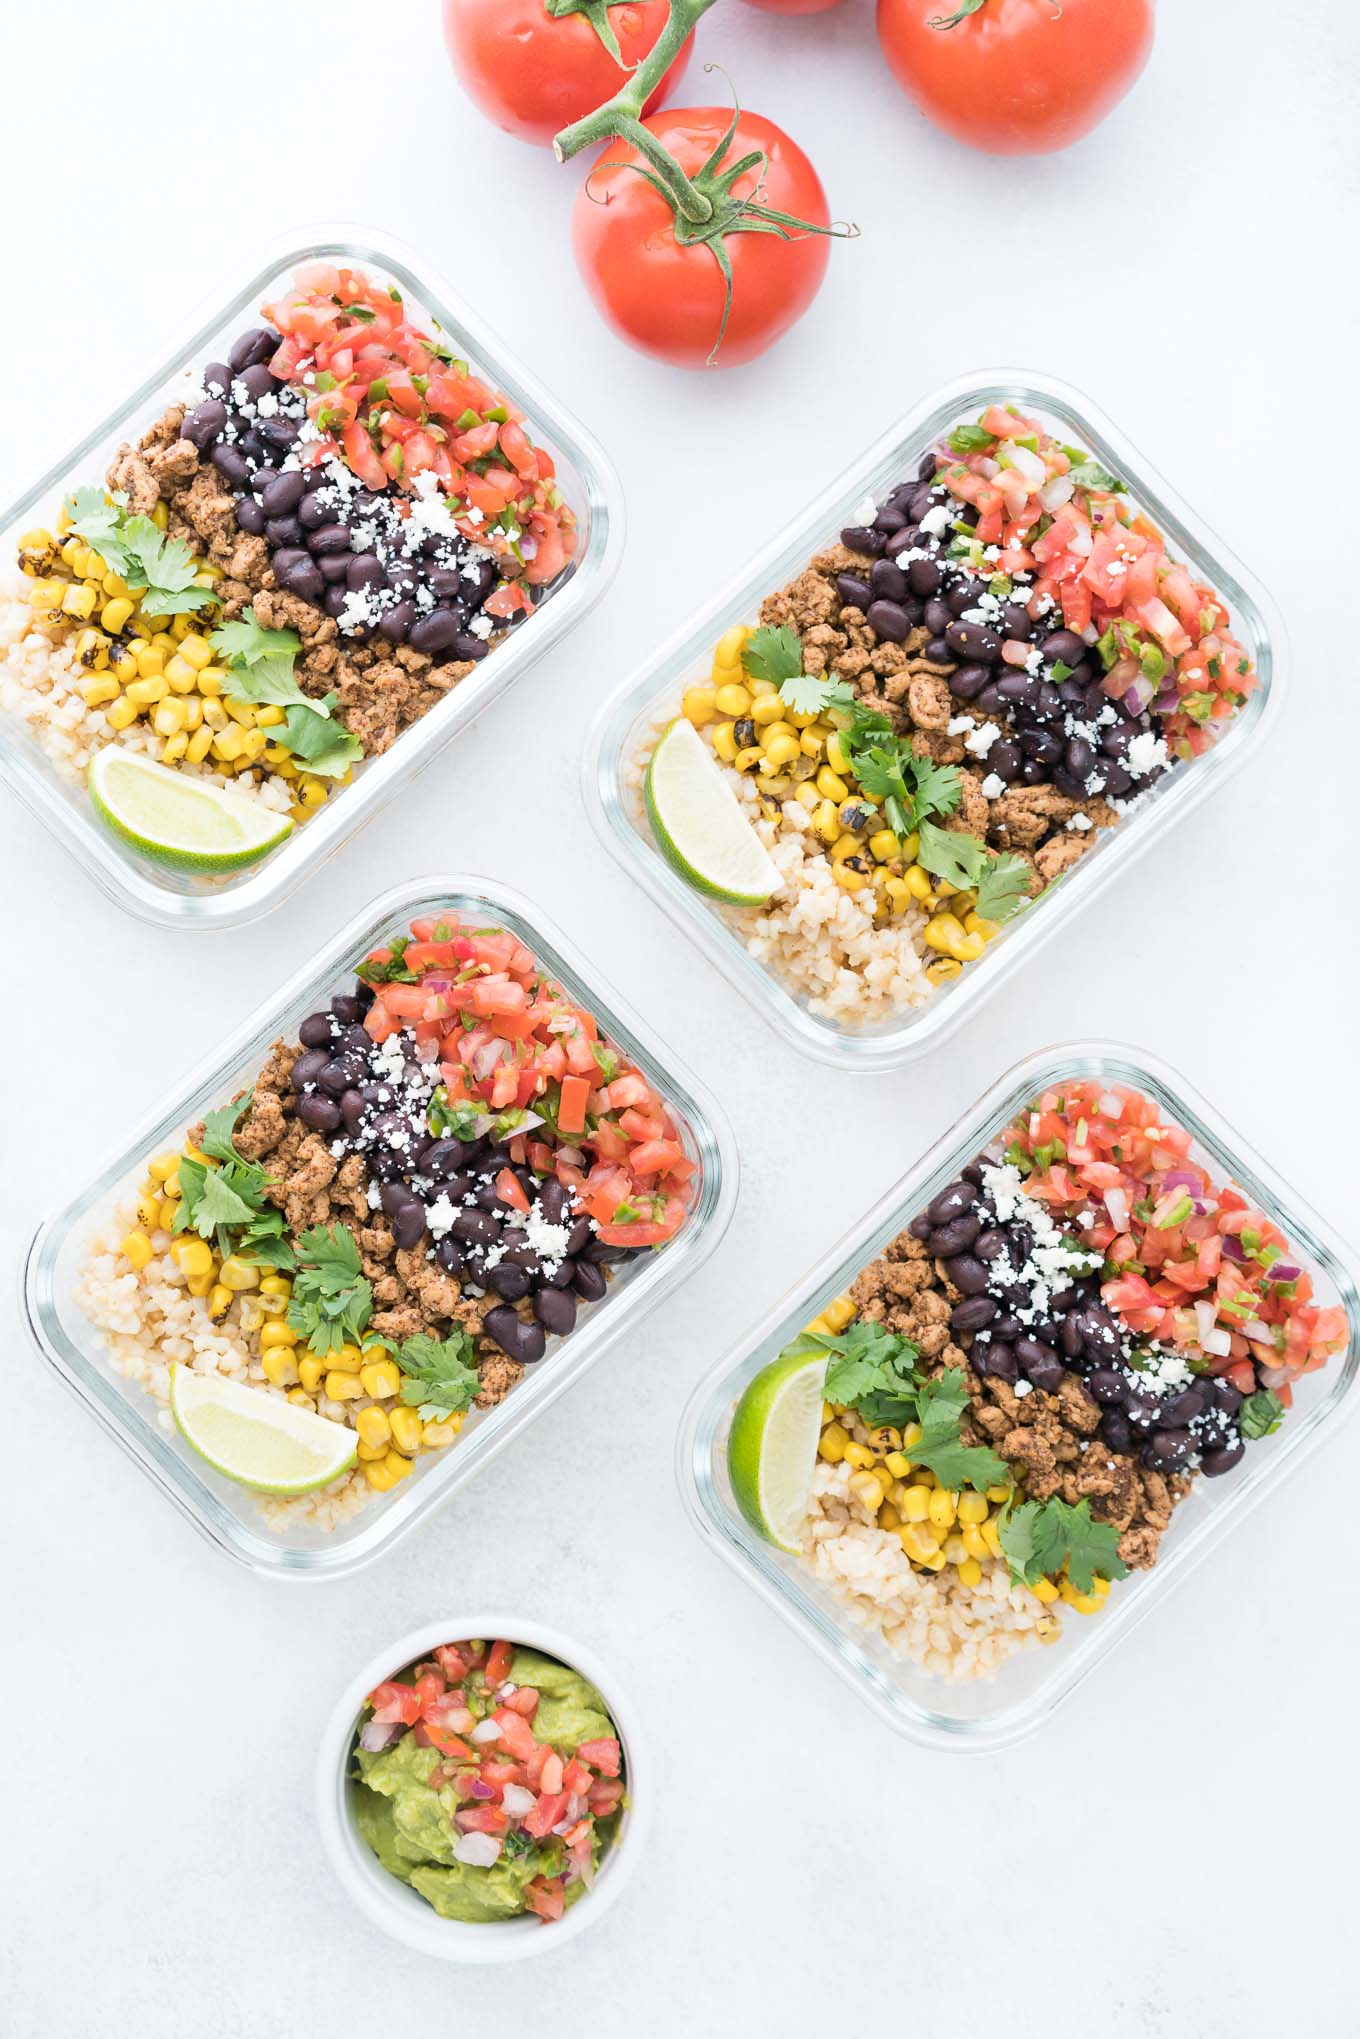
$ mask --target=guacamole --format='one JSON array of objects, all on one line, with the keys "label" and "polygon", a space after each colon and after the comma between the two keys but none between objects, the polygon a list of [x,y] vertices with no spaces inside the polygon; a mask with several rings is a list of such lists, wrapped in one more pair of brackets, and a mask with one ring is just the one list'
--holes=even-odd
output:
[{"label": "guacamole", "polygon": [[[486,1867],[460,1858],[457,1847],[468,1839],[454,1822],[459,1811],[491,1802],[469,1794],[468,1781],[492,1768],[497,1781],[514,1752],[493,1742],[464,1744],[475,1753],[467,1764],[418,1738],[409,1730],[379,1751],[357,1747],[354,1753],[353,1809],[357,1831],[387,1871],[413,1887],[442,1917],[470,1923],[494,1922],[537,1909],[545,1917],[539,1893],[546,1887],[558,1893],[557,1911],[576,1900],[588,1886],[581,1875],[586,1837],[578,1836],[573,1854],[561,1835],[535,1832],[534,1811],[527,1814],[527,1826],[514,1816],[499,1839],[500,1857]],[[503,1681],[539,1693],[537,1709],[515,1732],[570,1762],[582,1745],[616,1744],[615,1730],[601,1695],[587,1680],[558,1661],[526,1648],[515,1648]],[[619,1807],[587,1815],[589,1864],[592,1871],[616,1836]],[[471,1670],[461,1690],[468,1708],[480,1721],[496,1710],[496,1699],[478,1668]],[[533,1796],[544,1809],[536,1824],[561,1811],[554,1799],[521,1784],[516,1806]]]}]

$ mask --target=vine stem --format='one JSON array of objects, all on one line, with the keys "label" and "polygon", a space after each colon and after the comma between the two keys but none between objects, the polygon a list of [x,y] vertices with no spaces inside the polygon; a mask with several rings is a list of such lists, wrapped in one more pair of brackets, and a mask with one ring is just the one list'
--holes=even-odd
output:
[{"label": "vine stem", "polygon": [[658,174],[683,216],[699,225],[713,218],[713,203],[698,189],[642,124],[642,112],[699,21],[716,0],[670,0],[668,21],[648,57],[630,75],[625,85],[608,101],[588,115],[564,128],[554,139],[553,150],[562,163],[594,144],[622,138],[638,148]]}]

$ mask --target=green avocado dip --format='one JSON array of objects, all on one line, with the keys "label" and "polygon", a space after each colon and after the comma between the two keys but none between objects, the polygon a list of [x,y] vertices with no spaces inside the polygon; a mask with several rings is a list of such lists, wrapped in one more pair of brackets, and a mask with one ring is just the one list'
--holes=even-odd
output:
[{"label": "green avocado dip", "polygon": [[616,1839],[625,1797],[620,1744],[602,1696],[585,1678],[554,1658],[505,1642],[448,1644],[369,1694],[354,1754],[351,1803],[357,1831],[385,1869],[417,1891],[441,1917],[468,1923],[492,1923],[532,1912],[548,1923],[587,1892],[602,1858]]}]

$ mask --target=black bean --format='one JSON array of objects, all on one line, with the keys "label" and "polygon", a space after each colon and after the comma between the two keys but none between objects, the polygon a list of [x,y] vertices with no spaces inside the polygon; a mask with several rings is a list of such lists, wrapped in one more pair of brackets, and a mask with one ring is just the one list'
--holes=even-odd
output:
[{"label": "black bean", "polygon": [[582,1259],[577,1261],[572,1286],[578,1297],[587,1302],[600,1301],[607,1292],[607,1280],[601,1268],[588,1260]]},{"label": "black bean", "polygon": [[535,1298],[534,1307],[536,1317],[547,1331],[559,1336],[566,1336],[574,1329],[577,1311],[576,1299],[565,1289],[549,1287],[541,1290]]},{"label": "black bean", "polygon": [[232,375],[239,375],[254,364],[269,361],[281,342],[278,333],[269,328],[251,328],[237,337],[229,352],[228,361]]},{"label": "black bean", "polygon": [[1118,1408],[1122,1406],[1129,1393],[1128,1385],[1123,1376],[1113,1369],[1097,1368],[1086,1375],[1084,1384],[1091,1395],[1102,1404]]},{"label": "black bean", "polygon": [[460,619],[451,610],[437,608],[417,620],[409,631],[409,641],[413,650],[429,653],[433,653],[449,649],[460,634]]},{"label": "black bean", "polygon": [[464,1258],[461,1248],[453,1238],[447,1236],[440,1240],[435,1250],[436,1260],[446,1273],[459,1274],[464,1266]]},{"label": "black bean", "polygon": [[276,577],[287,591],[301,599],[315,604],[321,602],[326,592],[326,585],[316,565],[309,559],[305,558],[295,563],[281,574],[275,566]]},{"label": "black bean", "polygon": [[349,1089],[340,1098],[342,1118],[347,1131],[352,1135],[358,1131],[366,1109],[365,1103],[357,1089]]},{"label": "black bean", "polygon": [[1019,741],[1022,752],[1032,761],[1044,766],[1050,766],[1058,762],[1063,753],[1062,744],[1059,738],[1049,731],[1029,729],[1021,733]]},{"label": "black bean", "polygon": [[996,681],[997,690],[1002,699],[1011,703],[1027,703],[1033,700],[1037,690],[1034,681],[1026,672],[1011,670]]},{"label": "black bean", "polygon": [[1031,637],[1035,627],[1029,618],[1027,610],[1019,603],[1011,602],[1003,606],[1001,619],[1007,635],[1011,640],[1028,641]]},{"label": "black bean", "polygon": [[210,457],[212,463],[232,488],[239,490],[244,489],[250,481],[250,467],[245,457],[235,446],[222,442],[213,447]]},{"label": "black bean", "polygon": [[961,577],[948,588],[945,599],[952,618],[959,618],[969,609],[975,607],[979,590],[975,581],[968,577]]},{"label": "black bean", "polygon": [[302,1092],[307,1084],[315,1082],[321,1069],[331,1060],[329,1052],[319,1049],[312,1049],[296,1058],[289,1078],[295,1092]]},{"label": "black bean", "polygon": [[1229,1417],[1237,1414],[1244,1398],[1240,1390],[1226,1379],[1216,1378],[1203,1383],[1210,1394],[1214,1405]]},{"label": "black bean", "polygon": [[943,637],[953,619],[952,613],[946,601],[937,597],[926,601],[923,613],[923,621],[933,637]]},{"label": "black bean", "polygon": [[937,1257],[948,1259],[972,1246],[981,1229],[981,1220],[975,1212],[965,1212],[933,1231],[929,1238],[930,1251]]},{"label": "black bean", "polygon": [[454,1237],[465,1245],[489,1246],[499,1241],[501,1229],[496,1220],[482,1209],[462,1209],[455,1219],[451,1230]]},{"label": "black bean", "polygon": [[912,626],[905,610],[896,601],[876,600],[871,605],[865,616],[869,625],[881,639],[891,643],[900,643],[907,637]]},{"label": "black bean", "polygon": [[225,361],[213,361],[205,365],[201,379],[203,388],[211,395],[228,396],[232,379],[232,369]]},{"label": "black bean", "polygon": [[321,1131],[334,1131],[342,1123],[339,1105],[334,1099],[319,1092],[313,1092],[302,1096],[297,1107],[298,1117],[311,1129]]},{"label": "black bean", "polygon": [[961,1178],[941,1191],[928,1207],[928,1216],[933,1226],[943,1226],[973,1207],[977,1199],[977,1186]]},{"label": "black bean", "polygon": [[280,474],[265,487],[262,493],[263,507],[270,518],[289,516],[296,511],[304,496],[304,478],[300,470],[291,470]]},{"label": "black bean", "polygon": [[348,599],[348,592],[342,584],[326,586],[323,579],[324,594],[321,605],[328,615],[338,619],[345,610]]},{"label": "black bean", "polygon": [[1072,631],[1060,628],[1043,639],[1042,646],[1045,663],[1061,662],[1075,669],[1085,656],[1087,647],[1082,639]]},{"label": "black bean", "polygon": [[1065,1370],[1059,1357],[1049,1348],[1039,1348],[1045,1356],[1025,1362],[1017,1344],[1017,1353],[1033,1385],[1042,1392],[1056,1394],[1062,1385]]},{"label": "black bean", "polygon": [[342,587],[347,593],[348,589],[347,575],[348,561],[345,556],[332,555],[323,558],[316,562],[323,582],[327,587]]},{"label": "black bean", "polygon": [[907,574],[892,561],[887,558],[876,561],[871,571],[870,581],[872,596],[894,603],[900,603],[909,592]]},{"label": "black bean", "polygon": [[992,682],[988,667],[975,663],[968,663],[959,666],[950,676],[948,684],[952,692],[960,699],[970,700],[975,698]]},{"label": "black bean", "polygon": [[236,443],[239,450],[250,458],[250,462],[259,462],[265,458],[265,446],[258,432],[252,428],[242,432]]},{"label": "black bean", "polygon": [[307,543],[314,558],[348,553],[350,549],[350,533],[347,525],[339,522],[331,522],[320,526],[310,532]]},{"label": "black bean", "polygon": [[909,500],[909,514],[912,522],[919,524],[924,517],[937,505],[932,485],[926,482],[916,488]]},{"label": "black bean", "polygon": [[303,1047],[308,1049],[329,1048],[332,1040],[331,1016],[324,1012],[315,1012],[305,1017],[298,1029],[298,1038]]},{"label": "black bean", "polygon": [[987,753],[986,762],[989,770],[1008,784],[1014,783],[1022,774],[1025,761],[1017,743],[1009,739],[1003,739],[994,743]]},{"label": "black bean", "polygon": [[1110,1449],[1120,1453],[1130,1452],[1133,1442],[1133,1433],[1127,1418],[1121,1411],[1107,1408],[1101,1419],[1100,1434]]},{"label": "black bean", "polygon": [[343,1026],[351,1026],[359,1024],[363,1019],[372,995],[366,999],[354,994],[346,993],[338,993],[330,1001],[330,1011]]},{"label": "black bean", "polygon": [[1208,1394],[1202,1386],[1194,1385],[1181,1390],[1163,1401],[1161,1412],[1161,1421],[1165,1427],[1173,1429],[1185,1428],[1197,1418],[1204,1414],[1209,1402]]},{"label": "black bean", "polygon": [[988,1228],[979,1234],[972,1244],[972,1250],[976,1258],[989,1263],[1003,1253],[1006,1247],[1006,1238],[1004,1232],[998,1228]]},{"label": "black bean", "polygon": [[552,1274],[546,1277],[546,1285],[555,1288],[565,1289],[571,1286],[575,1275],[575,1263],[569,1258],[564,1258],[558,1265]]},{"label": "black bean", "polygon": [[948,627],[945,636],[951,656],[961,661],[975,662],[991,665],[1000,660],[1001,640],[995,632],[983,625],[955,620]]},{"label": "black bean", "polygon": [[993,676],[975,697],[977,708],[987,715],[999,715],[1004,712],[1006,705],[999,692],[997,681]]},{"label": "black bean", "polygon": [[844,573],[837,576],[836,586],[839,597],[843,606],[858,608],[862,611],[867,609],[872,598],[872,590],[868,582],[856,576]]},{"label": "black bean", "polygon": [[397,643],[404,642],[412,625],[416,621],[417,613],[414,602],[408,599],[400,601],[386,611],[378,624],[378,634],[388,642]]},{"label": "black bean", "polygon": [[988,1279],[987,1270],[983,1263],[966,1253],[961,1253],[946,1263],[946,1270],[950,1279],[965,1297],[985,1293]]},{"label": "black bean", "polygon": [[309,530],[320,528],[330,520],[330,510],[319,501],[313,492],[304,495],[297,508],[298,519],[304,529]]},{"label": "black bean", "polygon": [[1083,1342],[1080,1324],[1074,1317],[1069,1316],[1063,1319],[1058,1336],[1063,1356],[1070,1361],[1076,1361],[1081,1355]]},{"label": "black bean", "polygon": [[391,1229],[396,1246],[400,1249],[409,1251],[417,1245],[425,1233],[426,1223],[425,1211],[418,1199],[412,1197],[391,1217]]},{"label": "black bean", "polygon": [[569,1257],[579,1257],[590,1243],[593,1236],[591,1224],[587,1218],[581,1217],[571,1224],[567,1233],[566,1252]]},{"label": "black bean", "polygon": [[243,496],[235,506],[236,521],[239,529],[248,535],[263,536],[266,526],[266,520],[262,507],[250,496]]},{"label": "black bean", "polygon": [[450,649],[457,660],[479,661],[487,655],[490,649],[489,642],[470,633],[461,633],[453,639]]},{"label": "black bean", "polygon": [[912,594],[923,601],[936,596],[941,583],[941,573],[938,563],[929,559],[916,559],[910,561],[906,570],[909,587]]},{"label": "black bean", "polygon": [[869,557],[878,557],[886,548],[886,541],[882,533],[865,526],[856,526],[843,528],[840,535],[842,544],[850,551]]},{"label": "black bean", "polygon": [[425,1156],[423,1171],[441,1180],[446,1180],[456,1174],[461,1167],[465,1157],[464,1143],[455,1138],[438,1138]]},{"label": "black bean", "polygon": [[990,1327],[991,1336],[1009,1343],[1019,1338],[1023,1333],[1024,1327],[1019,1318],[1007,1311],[996,1318]]},{"label": "black bean", "polygon": [[517,1301],[529,1295],[532,1284],[529,1272],[506,1258],[487,1273],[487,1284],[508,1302]]},{"label": "black bean", "polygon": [[908,524],[907,510],[890,498],[880,509],[874,519],[873,527],[889,537]]},{"label": "black bean", "polygon": [[629,1248],[606,1244],[595,1238],[584,1250],[583,1259],[587,1262],[599,1265],[607,1265],[627,1259],[629,1255]]},{"label": "black bean", "polygon": [[524,1323],[510,1305],[501,1303],[488,1312],[484,1321],[484,1330],[509,1357],[523,1364],[532,1364],[543,1356],[546,1345],[546,1337],[542,1326],[537,1323]]},{"label": "black bean", "polygon": [[983,1329],[993,1321],[998,1313],[997,1303],[989,1295],[974,1295],[966,1298],[954,1307],[950,1315],[950,1326],[958,1332],[973,1332]]},{"label": "black bean", "polygon": [[181,436],[189,441],[202,453],[215,438],[227,421],[227,408],[223,402],[213,397],[197,406],[186,415],[180,428]]},{"label": "black bean", "polygon": [[569,1200],[569,1193],[565,1185],[551,1176],[539,1186],[536,1200],[544,1222],[554,1225],[559,1224],[565,1214]]},{"label": "black bean", "polygon": [[[1019,1377],[1019,1366],[1013,1347],[1006,1341],[992,1338],[986,1348],[986,1371],[990,1376],[1014,1383]],[[971,1355],[976,1366],[977,1346]]]},{"label": "black bean", "polygon": [[946,640],[942,635],[928,640],[923,649],[921,655],[935,664],[946,665],[954,663],[954,656]]},{"label": "black bean", "polygon": [[1201,1458],[1201,1470],[1208,1477],[1217,1477],[1226,1473],[1238,1464],[1244,1455],[1245,1444],[1238,1438],[1233,1442],[1205,1451]]},{"label": "black bean", "polygon": [[474,1192],[477,1207],[484,1211],[494,1212],[502,1208],[502,1201],[493,1182],[481,1182]]},{"label": "black bean", "polygon": [[1102,769],[1098,769],[1096,776],[1103,780],[1103,790],[1112,797],[1118,798],[1128,793],[1133,785],[1133,776],[1122,764],[1111,763]]},{"label": "black bean", "polygon": [[353,1086],[361,1072],[356,1071],[353,1062],[343,1058],[329,1059],[317,1073],[316,1080],[322,1089],[338,1098]]},{"label": "black bean", "polygon": [[296,445],[299,429],[299,422],[281,415],[257,420],[257,431],[273,453],[286,454]]},{"label": "black bean", "polygon": [[345,562],[346,584],[352,590],[360,590],[384,585],[384,573],[382,565],[376,554],[368,553],[351,557]]},{"label": "black bean", "polygon": [[302,536],[301,526],[295,516],[267,520],[263,534],[272,548],[296,549]]}]

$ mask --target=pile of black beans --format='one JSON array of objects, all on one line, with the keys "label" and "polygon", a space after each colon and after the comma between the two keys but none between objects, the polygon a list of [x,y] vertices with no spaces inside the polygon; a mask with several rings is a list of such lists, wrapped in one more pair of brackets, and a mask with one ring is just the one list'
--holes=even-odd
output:
[{"label": "pile of black beans", "polygon": [[[351,594],[362,593],[376,618],[345,631],[359,641],[375,635],[391,645],[407,643],[439,660],[481,660],[490,644],[469,627],[501,579],[494,561],[459,537],[437,534],[411,537],[391,493],[339,489],[323,467],[285,468],[282,461],[294,450],[307,412],[304,391],[274,377],[267,364],[280,343],[277,331],[258,327],[238,336],[225,362],[210,362],[202,375],[208,397],[185,416],[180,433],[210,460],[237,498],[236,519],[241,531],[266,538],[279,587],[340,619]],[[278,405],[269,416],[259,416],[256,406],[267,395]],[[246,395],[247,409],[238,400],[238,383]]]},{"label": "pile of black beans", "polygon": [[1014,1384],[1023,1379],[1044,1393],[1056,1394],[1069,1374],[1101,1408],[1100,1436],[1111,1451],[1137,1454],[1147,1467],[1163,1472],[1183,1472],[1194,1465],[1211,1478],[1227,1472],[1241,1460],[1244,1448],[1237,1419],[1243,1397],[1229,1382],[1205,1376],[1163,1392],[1145,1382],[1133,1360],[1138,1346],[1101,1299],[1099,1273],[1075,1275],[1066,1286],[1050,1291],[1041,1320],[1026,1324],[1016,1312],[1032,1310],[1034,1297],[1024,1283],[1007,1279],[1008,1271],[1028,1264],[1036,1239],[1022,1215],[1001,1221],[983,1184],[983,1164],[979,1161],[943,1190],[909,1229],[928,1246],[962,1296],[949,1318],[953,1332],[971,1340],[969,1358],[975,1372]]},{"label": "pile of black beans", "polygon": [[[361,986],[358,994],[337,994],[327,1010],[309,1014],[298,1029],[301,1051],[290,1074],[300,1120],[331,1139],[333,1153],[361,1153],[398,1247],[409,1250],[422,1246],[443,1271],[504,1299],[485,1316],[485,1331],[510,1357],[528,1365],[544,1357],[547,1333],[565,1337],[574,1327],[579,1302],[599,1302],[607,1291],[606,1265],[631,1258],[631,1250],[602,1243],[564,1185],[513,1161],[508,1145],[486,1136],[466,1141],[430,1132],[429,1105],[438,1070],[420,1062],[413,1035],[398,1037],[408,1075],[394,1081],[384,1055],[362,1022],[373,993]],[[545,1263],[496,1191],[495,1179],[509,1167],[531,1203],[530,1218],[567,1230],[563,1258]],[[451,1228],[434,1243],[428,1233],[429,1208],[443,1196],[459,1210]],[[513,1305],[531,1297],[534,1321],[522,1320]]]},{"label": "pile of black beans", "polygon": [[[946,682],[965,711],[1008,720],[1015,734],[996,741],[986,753],[984,769],[1009,785],[1051,783],[1068,798],[1121,797],[1150,785],[1164,766],[1135,776],[1125,761],[1139,732],[1157,732],[1153,716],[1107,696],[1098,658],[1079,636],[1063,627],[1057,609],[1035,623],[1021,602],[1005,602],[995,628],[962,617],[976,606],[986,584],[963,563],[947,558],[948,538],[921,531],[921,519],[940,504],[949,505],[952,520],[974,525],[977,513],[932,484],[937,464],[933,453],[923,457],[916,478],[895,487],[870,526],[848,527],[840,534],[845,547],[873,558],[868,578],[849,572],[836,577],[842,602],[860,608],[879,638],[898,644],[923,623],[932,634],[922,653],[934,662],[955,665]],[[1060,682],[1002,662],[1002,643],[1009,638],[1032,644],[1042,652],[1045,669],[1060,663],[1072,669]],[[896,556],[914,548],[931,554],[899,567]]]}]

